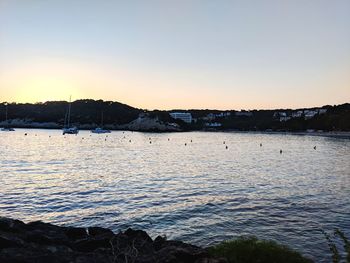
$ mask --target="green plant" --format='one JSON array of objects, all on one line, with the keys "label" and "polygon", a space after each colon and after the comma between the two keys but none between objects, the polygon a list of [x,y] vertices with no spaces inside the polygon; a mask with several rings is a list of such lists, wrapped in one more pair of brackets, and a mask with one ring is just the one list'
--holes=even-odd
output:
[{"label": "green plant", "polygon": [[259,240],[255,237],[240,237],[240,238],[233,240],[223,242],[215,246],[208,249],[210,254],[214,256],[227,258],[226,259],[231,263],[278,263],[282,262],[287,263],[308,263],[313,261],[302,256],[302,255],[286,246],[277,243],[273,241]]}]

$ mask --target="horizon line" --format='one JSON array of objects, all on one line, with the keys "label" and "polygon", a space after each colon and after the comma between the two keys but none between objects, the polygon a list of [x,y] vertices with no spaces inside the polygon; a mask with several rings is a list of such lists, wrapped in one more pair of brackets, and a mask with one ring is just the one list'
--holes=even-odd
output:
[{"label": "horizon line", "polygon": [[[299,108],[263,108],[245,109],[241,108],[240,110],[232,109],[234,108],[229,109],[211,108],[189,108],[187,109],[183,108],[161,109],[155,108],[151,109],[143,108],[136,107],[126,103],[114,100],[93,99],[89,98],[86,98],[82,99],[77,99],[71,102],[73,103],[77,101],[91,100],[94,101],[110,102],[123,104],[133,108],[141,110],[154,111],[170,111],[181,110],[185,111],[198,110],[224,111],[248,111],[279,110],[292,110],[305,109],[320,108],[328,106],[337,106],[345,104],[349,104],[350,102],[345,102],[337,104],[325,104],[321,106],[297,107]],[[69,103],[69,101],[63,100],[46,100],[48,101],[30,102],[19,102],[11,101],[13,102],[6,101],[0,102],[0,104],[43,104],[51,102],[65,102]]]}]

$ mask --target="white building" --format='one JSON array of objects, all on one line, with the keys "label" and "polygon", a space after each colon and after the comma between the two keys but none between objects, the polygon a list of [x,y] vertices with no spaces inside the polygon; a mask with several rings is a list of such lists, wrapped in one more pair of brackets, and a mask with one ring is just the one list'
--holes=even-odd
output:
[{"label": "white building", "polygon": [[192,117],[191,113],[181,112],[174,112],[170,113],[170,116],[175,119],[179,119],[187,123],[192,123]]},{"label": "white building", "polygon": [[291,119],[291,117],[285,116],[284,117],[280,117],[279,121],[282,122],[283,122],[287,121]]},{"label": "white building", "polygon": [[215,122],[213,123],[205,123],[205,126],[210,127],[220,127],[223,125],[221,123]]},{"label": "white building", "polygon": [[327,111],[327,109],[321,108],[322,109],[318,109],[318,113],[321,114],[325,114]]},{"label": "white building", "polygon": [[299,110],[300,111],[292,112],[292,118],[298,118],[302,117],[303,113],[303,111]]},{"label": "white building", "polygon": [[317,113],[318,115],[318,111],[310,110],[304,110],[304,116],[306,120],[309,119],[313,118]]},{"label": "white building", "polygon": [[222,112],[218,114],[215,114],[215,117],[222,118],[223,117],[227,117],[231,115],[231,112]]}]

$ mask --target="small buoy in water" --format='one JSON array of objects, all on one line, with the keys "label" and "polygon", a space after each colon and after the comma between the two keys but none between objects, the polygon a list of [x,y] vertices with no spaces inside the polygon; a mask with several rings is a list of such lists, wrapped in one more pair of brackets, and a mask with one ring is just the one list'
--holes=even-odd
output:
[{"label": "small buoy in water", "polygon": [[82,137],[82,140],[84,140],[84,137]]},{"label": "small buoy in water", "polygon": [[185,143],[185,146],[187,146],[187,143]]},{"label": "small buoy in water", "polygon": [[23,134],[26,136],[27,136],[27,133]]},{"label": "small buoy in water", "polygon": [[51,135],[49,135],[49,138],[51,138]]},{"label": "small buoy in water", "polygon": [[107,141],[107,139],[105,137],[105,141]]},{"label": "small buoy in water", "polygon": [[280,154],[282,154],[282,148],[280,151]]},{"label": "small buoy in water", "polygon": [[192,143],[192,138],[190,142]]},{"label": "small buoy in water", "polygon": [[262,147],[262,143],[260,143],[260,147]]},{"label": "small buoy in water", "polygon": [[316,146],[314,146],[314,150],[316,150]]},{"label": "small buoy in water", "polygon": [[152,141],[148,142],[151,144],[152,144]]},{"label": "small buoy in water", "polygon": [[170,139],[168,137],[168,141],[170,141]]},{"label": "small buoy in water", "polygon": [[34,135],[37,136],[37,134]]},{"label": "small buoy in water", "polygon": [[131,143],[131,140],[128,141]]},{"label": "small buoy in water", "polygon": [[223,144],[225,144],[225,141],[223,141]]},{"label": "small buoy in water", "polygon": [[227,144],[225,148],[228,149],[228,148]]}]

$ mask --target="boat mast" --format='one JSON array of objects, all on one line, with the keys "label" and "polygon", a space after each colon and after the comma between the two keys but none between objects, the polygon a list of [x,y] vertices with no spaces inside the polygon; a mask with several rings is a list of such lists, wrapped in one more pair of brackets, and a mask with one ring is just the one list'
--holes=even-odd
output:
[{"label": "boat mast", "polygon": [[103,128],[103,111],[101,111],[101,128]]},{"label": "boat mast", "polygon": [[68,109],[68,113],[67,126],[69,129],[70,125],[70,121],[71,107],[71,95],[70,97]]},{"label": "boat mast", "polygon": [[8,105],[9,104],[5,103],[6,109],[5,117],[6,116],[5,118],[7,124],[8,122]]}]

